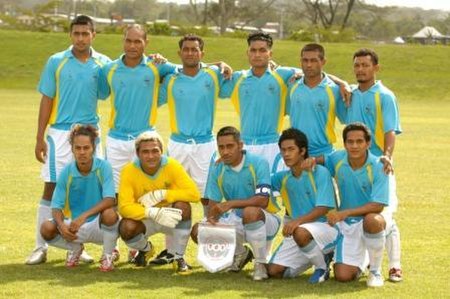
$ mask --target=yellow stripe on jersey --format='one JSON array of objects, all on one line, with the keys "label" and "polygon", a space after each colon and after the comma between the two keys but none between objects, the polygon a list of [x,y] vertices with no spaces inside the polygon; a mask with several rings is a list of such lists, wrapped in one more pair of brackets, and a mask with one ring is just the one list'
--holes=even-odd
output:
[{"label": "yellow stripe on jersey", "polygon": [[47,122],[51,125],[55,123],[58,115],[58,107],[60,99],[60,74],[63,67],[65,65],[69,58],[67,57],[61,61],[56,70],[55,75],[56,88],[55,97],[53,98],[51,116],[50,114],[49,122]]},{"label": "yellow stripe on jersey", "polygon": [[114,128],[115,119],[116,115],[115,102],[115,91],[113,87],[112,80],[115,72],[118,66],[118,64],[114,64],[108,73],[107,77],[107,81],[110,88],[110,95],[111,109],[109,122],[109,126],[110,128]]},{"label": "yellow stripe on jersey", "polygon": [[63,211],[63,214],[65,218],[71,218],[71,212],[70,208],[69,197],[70,189],[72,181],[72,175],[69,175],[68,178],[66,188],[66,194],[65,203]]},{"label": "yellow stripe on jersey", "polygon": [[371,185],[373,184],[373,172],[371,164],[368,164],[366,167],[368,177]]},{"label": "yellow stripe on jersey", "polygon": [[[103,67],[104,64],[99,60],[95,58],[93,58],[94,61],[100,68]],[[99,106],[97,104],[96,112],[98,116],[99,114]]]},{"label": "yellow stripe on jersey", "polygon": [[308,177],[310,181],[310,183],[312,187],[315,194],[317,194],[317,189],[314,177],[312,172],[310,171],[308,171]]},{"label": "yellow stripe on jersey", "polygon": [[170,77],[167,90],[168,96],[168,103],[170,118],[170,123],[171,133],[173,134],[177,134],[179,133],[178,124],[177,126],[176,110],[175,101],[173,95],[173,89],[174,83],[177,77],[175,74],[174,76]]},{"label": "yellow stripe on jersey", "polygon": [[292,96],[297,88],[298,88],[299,84],[299,82],[296,82],[294,86],[291,88],[289,96],[292,98]]},{"label": "yellow stripe on jersey", "polygon": [[283,203],[283,205],[284,205],[288,215],[292,215],[292,209],[290,205],[290,200],[289,195],[287,191],[286,183],[287,183],[288,176],[287,175],[283,177],[283,178],[280,190],[281,195]]},{"label": "yellow stripe on jersey", "polygon": [[254,168],[252,164],[249,165],[249,170],[252,176],[253,182],[253,186],[255,190],[256,188],[257,183],[256,180],[256,173]]},{"label": "yellow stripe on jersey", "polygon": [[150,127],[152,127],[155,125],[157,117],[157,105],[159,93],[160,79],[159,71],[153,63],[150,62],[146,64],[151,70],[153,72],[154,78],[154,82],[152,100],[152,107],[151,107],[149,123]]},{"label": "yellow stripe on jersey", "polygon": [[335,178],[337,182],[338,180],[338,172],[342,165],[344,161],[344,159],[340,160],[335,166],[335,170],[334,172],[335,174]]},{"label": "yellow stripe on jersey", "polygon": [[336,137],[334,127],[335,129],[335,98],[332,90],[330,86],[326,85],[326,91],[328,96],[329,104],[329,108],[327,116],[326,131],[326,135],[328,140],[330,144],[332,144],[336,142]]},{"label": "yellow stripe on jersey", "polygon": [[283,128],[283,124],[285,109],[286,105],[287,87],[284,81],[278,73],[274,71],[270,72],[276,80],[280,88],[280,103],[279,107],[280,107],[277,131],[280,134]]},{"label": "yellow stripe on jersey", "polygon": [[247,72],[243,70],[242,74],[237,81],[235,86],[233,90],[230,98],[233,105],[238,115],[240,115],[240,104],[239,89],[240,85],[242,82],[247,76]]},{"label": "yellow stripe on jersey", "polygon": [[215,87],[214,94],[214,103],[213,114],[213,119],[212,117],[213,121],[215,118],[217,103],[219,96],[219,92],[220,88],[219,81],[217,74],[213,70],[208,68],[204,68],[203,70],[212,77],[214,84],[214,89]]},{"label": "yellow stripe on jersey", "polygon": [[223,167],[221,172],[219,176],[218,177],[218,186],[222,195],[222,198],[225,199],[225,195],[223,189],[223,178],[225,170],[225,168]]},{"label": "yellow stripe on jersey", "polygon": [[376,117],[375,132],[375,142],[377,146],[382,150],[380,151],[384,151],[384,128],[382,111],[381,104],[380,93],[376,91],[375,96]]}]

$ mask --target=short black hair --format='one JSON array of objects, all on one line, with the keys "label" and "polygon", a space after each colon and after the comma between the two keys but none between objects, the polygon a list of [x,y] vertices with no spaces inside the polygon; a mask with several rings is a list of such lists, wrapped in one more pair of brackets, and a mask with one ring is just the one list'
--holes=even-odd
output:
[{"label": "short black hair", "polygon": [[267,44],[269,48],[271,48],[273,44],[273,40],[270,34],[265,33],[260,31],[261,32],[255,32],[248,35],[247,40],[248,46],[250,46],[251,42],[256,41],[265,41]]},{"label": "short black hair", "polygon": [[353,56],[353,60],[357,57],[371,56],[371,60],[374,65],[378,65],[378,63],[379,59],[377,53],[372,49],[365,48],[361,48],[355,52]]},{"label": "short black hair", "polygon": [[134,29],[135,29],[142,32],[144,40],[147,40],[147,33],[145,29],[142,25],[138,24],[129,24],[124,30],[124,35],[125,37],[129,30]]},{"label": "short black hair", "polygon": [[308,153],[308,140],[306,134],[305,134],[301,131],[295,128],[290,128],[283,131],[279,139],[278,144],[278,145],[281,150],[281,145],[283,141],[288,140],[294,140],[295,143],[299,149],[305,148],[305,152],[304,159],[308,158],[309,154]]},{"label": "short black hair", "polygon": [[71,21],[70,26],[70,32],[72,32],[72,29],[74,25],[88,25],[90,28],[91,32],[94,32],[95,30],[95,25],[93,20],[89,16],[83,15],[78,15]]},{"label": "short black hair", "polygon": [[203,52],[204,43],[203,39],[201,37],[194,34],[186,34],[180,39],[178,45],[179,43],[179,48],[182,49],[183,43],[186,41],[197,41],[199,44],[200,50],[202,50]]},{"label": "short black hair", "polygon": [[347,134],[351,131],[360,131],[364,132],[364,137],[366,142],[372,141],[371,140],[371,133],[369,128],[364,124],[360,122],[353,122],[355,123],[351,123],[346,126],[343,131],[343,137],[344,143],[346,142],[347,138]]},{"label": "short black hair", "polygon": [[325,51],[323,46],[319,44],[315,43],[311,43],[306,45],[301,49],[301,54],[302,56],[304,52],[315,51],[319,52],[319,56],[321,60],[323,60],[325,56]]},{"label": "short black hair", "polygon": [[73,146],[74,141],[75,137],[80,136],[85,136],[89,137],[91,143],[95,151],[96,145],[96,140],[98,136],[98,130],[94,127],[91,125],[87,125],[77,124],[73,126],[71,130],[69,139],[69,143]]},{"label": "short black hair", "polygon": [[231,135],[236,140],[234,141],[238,142],[241,140],[240,137],[240,133],[238,129],[232,126],[225,126],[220,129],[217,134],[217,139],[218,141],[219,137]]}]

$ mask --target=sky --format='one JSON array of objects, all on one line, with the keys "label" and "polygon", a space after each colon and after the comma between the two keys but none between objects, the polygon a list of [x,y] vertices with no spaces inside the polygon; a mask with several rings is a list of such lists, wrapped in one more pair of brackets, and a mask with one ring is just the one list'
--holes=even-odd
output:
[{"label": "sky", "polygon": [[[386,5],[395,6],[420,7],[424,9],[436,9],[445,10],[450,12],[450,0],[392,0],[366,0],[367,3],[374,4],[380,6],[388,6]],[[157,0],[160,2],[170,2],[174,3],[185,4],[189,3],[189,0]],[[202,2],[201,0],[197,0],[197,2]]]}]

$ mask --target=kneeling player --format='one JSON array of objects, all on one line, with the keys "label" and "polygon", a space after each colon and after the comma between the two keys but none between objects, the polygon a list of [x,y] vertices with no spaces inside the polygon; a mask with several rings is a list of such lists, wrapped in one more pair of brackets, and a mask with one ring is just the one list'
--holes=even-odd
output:
[{"label": "kneeling player", "polygon": [[92,243],[103,244],[103,254],[101,261],[100,270],[106,272],[114,269],[112,253],[118,237],[118,216],[114,210],[115,198],[114,184],[111,166],[108,162],[94,157],[95,143],[97,132],[94,127],[78,125],[72,129],[70,136],[70,142],[75,161],[67,165],[62,171],[58,179],[51,203],[53,219],[44,222],[41,227],[41,235],[50,245],[69,250],[66,261],[66,267],[74,267],[78,265],[83,249],[83,243]]},{"label": "kneeling player", "polygon": [[194,182],[188,175],[180,163],[172,158],[163,155],[163,143],[161,137],[155,132],[145,132],[138,136],[135,142],[136,152],[138,159],[125,166],[121,173],[119,193],[119,213],[123,218],[120,223],[119,228],[120,235],[129,247],[139,251],[134,260],[135,264],[143,267],[147,265],[154,252],[152,244],[147,240],[150,236],[160,232],[172,236],[173,241],[168,246],[168,253],[174,255],[176,271],[181,274],[189,272],[190,267],[183,258],[189,237],[191,225],[191,209],[190,202],[199,202],[200,194]]},{"label": "kneeling player", "polygon": [[[244,239],[250,244],[254,252],[255,258],[253,280],[262,280],[268,278],[266,267],[267,250],[271,241],[276,234],[280,226],[280,220],[276,215],[266,211],[270,198],[270,172],[268,162],[263,158],[244,151],[239,131],[233,127],[224,127],[217,133],[217,141],[220,158],[220,162],[212,162],[209,173],[205,196],[209,201],[209,210],[207,220],[212,223],[223,223],[236,225],[236,250],[233,264],[230,270],[238,272],[251,258],[251,252],[243,246]],[[192,239],[197,242],[197,230],[193,229]]]},{"label": "kneeling player", "polygon": [[327,169],[321,166],[316,167],[314,171],[302,170],[301,166],[304,159],[308,158],[308,142],[305,134],[295,128],[284,130],[280,137],[279,142],[280,151],[286,165],[290,170],[279,172],[272,176],[272,190],[280,192],[286,211],[286,219],[283,230],[284,239],[272,257],[268,267],[269,276],[277,278],[292,278],[305,271],[313,265],[315,267],[315,271],[308,281],[311,283],[319,283],[329,279],[329,265],[331,261],[335,242],[338,234],[337,230],[326,223],[325,215],[330,209],[335,208],[334,191],[331,177]]}]

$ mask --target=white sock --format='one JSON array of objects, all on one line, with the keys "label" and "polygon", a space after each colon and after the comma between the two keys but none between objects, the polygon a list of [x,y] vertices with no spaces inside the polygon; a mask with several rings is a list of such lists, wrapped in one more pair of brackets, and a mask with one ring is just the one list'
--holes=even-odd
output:
[{"label": "white sock", "polygon": [[315,267],[315,269],[321,269],[326,270],[327,266],[324,258],[324,254],[322,252],[314,239],[307,244],[307,245],[303,247],[299,247],[302,252]]},{"label": "white sock", "polygon": [[383,252],[385,245],[385,230],[381,231],[381,232],[374,234],[364,232],[364,238],[366,245],[369,257],[369,262],[370,268],[368,269],[372,272],[376,272],[380,273],[381,271],[382,260],[383,256]]},{"label": "white sock", "polygon": [[250,244],[253,250],[255,257],[255,262],[262,263],[266,263],[267,252],[266,245],[266,232],[265,223],[260,220],[255,222],[244,225],[246,241]]},{"label": "white sock", "polygon": [[119,221],[116,222],[116,223],[110,226],[107,226],[103,224],[101,224],[101,229],[103,233],[103,254],[107,254],[110,255],[116,247],[117,245],[117,240],[119,236],[118,229]]},{"label": "white sock", "polygon": [[401,265],[400,261],[401,257],[401,250],[400,233],[397,225],[394,219],[392,221],[392,225],[386,237],[386,246],[387,254],[389,262],[389,266],[390,270],[392,268],[401,269]]},{"label": "white sock", "polygon": [[51,218],[52,218],[51,207],[50,208],[51,202],[51,201],[43,199],[41,199],[40,203],[37,210],[36,234],[36,248],[41,248],[45,250],[47,250],[48,246],[47,242],[43,239],[41,235],[40,230],[42,223]]},{"label": "white sock", "polygon": [[[174,255],[175,259],[177,259],[183,257],[189,240],[190,234],[191,224],[191,220],[187,220],[183,221],[180,221],[174,229],[173,232],[173,236],[170,236],[173,238],[172,245],[169,249],[168,247],[168,253],[170,253]],[[166,239],[167,241],[167,236]]]},{"label": "white sock", "polygon": [[143,251],[149,251],[150,249],[148,244],[148,240],[143,236],[145,235],[141,233],[129,240],[125,241],[128,247],[138,250]]},{"label": "white sock", "polygon": [[54,239],[48,241],[48,244],[55,247],[63,249],[72,251],[79,250],[81,246],[81,244],[73,242],[69,242],[62,237],[62,236],[58,234]]}]

